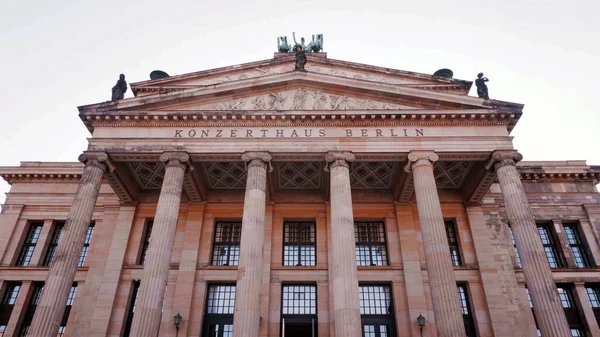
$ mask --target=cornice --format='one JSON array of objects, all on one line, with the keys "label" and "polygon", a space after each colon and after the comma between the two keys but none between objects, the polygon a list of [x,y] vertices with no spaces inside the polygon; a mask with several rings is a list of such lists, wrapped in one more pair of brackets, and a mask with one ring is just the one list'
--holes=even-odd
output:
[{"label": "cornice", "polygon": [[200,111],[138,111],[111,113],[83,113],[79,116],[91,133],[95,127],[216,127],[239,126],[289,126],[294,125],[331,126],[399,126],[406,125],[421,126],[496,125],[506,125],[510,133],[523,113],[514,109],[493,109],[487,110],[479,109],[474,111],[454,110],[375,110],[305,111]]},{"label": "cornice", "polygon": [[520,177],[523,182],[534,183],[592,183],[597,184],[600,180],[600,172],[571,173],[539,173],[523,172],[519,172]]},{"label": "cornice", "polygon": [[19,183],[78,183],[81,178],[81,174],[61,174],[57,173],[47,174],[39,173],[41,174],[25,173],[14,173],[10,174],[0,174],[0,175],[8,184]]}]

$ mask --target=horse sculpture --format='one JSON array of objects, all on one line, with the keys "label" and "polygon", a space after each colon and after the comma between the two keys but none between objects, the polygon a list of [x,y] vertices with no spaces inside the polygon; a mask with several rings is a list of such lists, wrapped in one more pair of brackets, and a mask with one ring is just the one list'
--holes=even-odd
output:
[{"label": "horse sculpture", "polygon": [[286,36],[282,36],[277,38],[277,47],[279,52],[287,53],[288,52],[292,51],[292,46],[287,42],[287,38]]},{"label": "horse sculpture", "polygon": [[323,49],[323,34],[312,35],[312,41],[307,45],[304,44],[304,38],[302,38],[300,43],[296,42],[295,33],[293,33],[294,39],[294,46],[293,46],[287,42],[287,36],[281,36],[277,38],[277,50],[280,52],[285,53],[294,51],[295,46],[297,45],[301,46],[304,52],[321,52]]}]

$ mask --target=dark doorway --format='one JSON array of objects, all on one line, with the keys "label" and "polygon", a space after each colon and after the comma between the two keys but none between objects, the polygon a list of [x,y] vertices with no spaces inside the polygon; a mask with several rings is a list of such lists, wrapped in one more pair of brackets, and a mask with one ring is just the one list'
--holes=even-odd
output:
[{"label": "dark doorway", "polygon": [[310,337],[314,336],[313,333],[312,329],[313,327],[311,323],[287,323],[285,326],[285,336],[283,337]]}]

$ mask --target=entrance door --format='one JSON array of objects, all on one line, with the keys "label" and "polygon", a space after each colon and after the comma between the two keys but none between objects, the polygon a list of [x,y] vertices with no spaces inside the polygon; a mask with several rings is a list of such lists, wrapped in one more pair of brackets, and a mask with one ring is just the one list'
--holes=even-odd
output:
[{"label": "entrance door", "polygon": [[282,327],[281,331],[282,335],[281,337],[317,337],[315,318],[311,317],[291,317],[286,317],[282,319]]},{"label": "entrance door", "polygon": [[221,323],[209,323],[205,329],[206,329],[205,333],[203,333],[203,336],[208,337],[232,337],[233,324]]}]

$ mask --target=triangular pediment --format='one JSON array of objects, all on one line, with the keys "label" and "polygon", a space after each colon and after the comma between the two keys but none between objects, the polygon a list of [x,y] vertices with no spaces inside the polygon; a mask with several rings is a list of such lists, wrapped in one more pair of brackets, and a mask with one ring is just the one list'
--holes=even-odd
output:
[{"label": "triangular pediment", "polygon": [[[467,95],[471,87],[472,82],[455,79],[386,68],[344,61],[330,59],[309,54],[305,70],[310,73],[328,75],[340,78],[360,80],[370,82],[417,88],[426,90],[441,91],[461,95]],[[273,75],[286,73],[294,70],[294,59],[293,54],[282,54],[273,59],[214,69],[169,77],[161,79],[139,82],[131,84],[132,90],[137,97],[149,95],[159,92],[168,92],[198,88]]]},{"label": "triangular pediment", "polygon": [[489,108],[483,99],[431,90],[344,77],[307,71],[292,71],[283,73],[266,75],[260,77],[242,79],[218,84],[195,87],[166,92],[156,92],[150,95],[89,106],[80,107],[81,111],[154,111],[233,110],[393,110],[419,109],[438,110],[474,109]]}]

